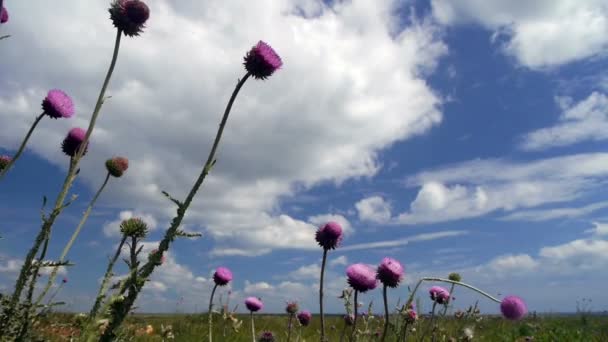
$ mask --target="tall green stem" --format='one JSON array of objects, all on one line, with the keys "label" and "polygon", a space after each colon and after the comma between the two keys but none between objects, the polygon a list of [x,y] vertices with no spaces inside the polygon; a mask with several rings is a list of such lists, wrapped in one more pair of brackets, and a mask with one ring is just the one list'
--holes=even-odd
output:
[{"label": "tall green stem", "polygon": [[256,342],[255,332],[254,321],[253,315],[253,311],[250,311],[251,330],[252,336],[252,342]]},{"label": "tall green stem", "polygon": [[358,292],[360,291],[355,290],[354,293],[354,311],[353,328],[352,328],[350,341],[356,341],[356,326],[358,318]]},{"label": "tall green stem", "polygon": [[288,329],[288,331],[287,342],[289,342],[291,341],[291,337],[293,321],[294,314],[289,314]]},{"label": "tall green stem", "polygon": [[209,338],[209,342],[212,342],[212,334],[213,328],[212,313],[213,301],[214,295],[218,285],[216,284],[215,284],[212,291],[210,298],[208,310],[208,320]]},{"label": "tall green stem", "polygon": [[[102,191],[103,191],[109,180],[110,175],[108,172],[104,181],[94,196],[87,208],[77,227],[73,233],[70,239],[64,248],[59,258],[59,262],[64,262],[67,255],[81,231],[91,212],[96,202]],[[48,292],[55,280],[60,267],[54,267],[45,287],[35,302],[35,306],[41,302]]]},{"label": "tall green stem", "polygon": [[425,331],[426,332],[421,335],[420,341],[423,341],[426,334],[428,333],[429,329],[433,329],[431,330],[433,333],[433,340],[434,338],[434,326],[433,328],[434,323],[435,313],[437,302],[435,301],[434,300],[432,308],[431,317],[429,325]]},{"label": "tall green stem", "polygon": [[449,305],[451,301],[453,293],[455,286],[455,284],[451,284],[451,287],[449,292],[450,294],[450,298],[449,298],[444,305],[444,309],[442,313],[442,317],[444,317],[446,315],[448,308]]},{"label": "tall green stem", "polygon": [[25,137],[20,146],[17,152],[12,158],[8,164],[4,169],[0,171],[0,180],[3,180],[2,179],[9,170],[20,156],[24,150],[27,143],[33,132],[35,128],[43,117],[44,117],[45,113],[44,112],[37,116],[36,118]]},{"label": "tall green stem", "polygon": [[127,236],[124,234],[113,257],[109,262],[103,279],[99,289],[97,297],[95,302],[89,314],[89,321],[94,320],[97,315],[100,306],[105,297],[105,292],[106,294],[108,284],[113,274],[112,270],[114,266],[122,251],[125,241],[126,243]]},{"label": "tall green stem", "polygon": [[386,338],[388,332],[389,320],[388,299],[387,298],[387,287],[385,284],[383,287],[383,297],[385,313],[385,321],[383,333],[381,339],[382,342],[384,342]]},{"label": "tall green stem", "polygon": [[326,264],[327,255],[328,249],[324,248],[323,253],[321,271],[320,275],[319,296],[320,313],[321,333],[320,340],[321,342],[325,342],[325,324],[323,306],[323,296],[324,276],[324,272]]}]

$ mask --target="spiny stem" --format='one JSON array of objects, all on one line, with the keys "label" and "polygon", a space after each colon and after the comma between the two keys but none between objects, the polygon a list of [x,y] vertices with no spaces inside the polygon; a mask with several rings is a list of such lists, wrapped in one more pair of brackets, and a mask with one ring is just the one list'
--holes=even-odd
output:
[{"label": "spiny stem", "polygon": [[320,312],[321,332],[320,340],[321,342],[325,342],[325,324],[323,306],[323,295],[324,277],[324,273],[326,262],[328,249],[324,248],[322,260],[321,272],[320,276],[319,295]]},{"label": "spiny stem", "polygon": [[212,323],[213,325],[212,317],[212,313],[213,301],[214,295],[218,285],[216,284],[215,284],[212,291],[209,303],[208,314],[209,337],[209,342],[212,342]]},{"label": "spiny stem", "polygon": [[0,181],[8,173],[9,169],[13,166],[16,161],[21,155],[24,150],[27,143],[33,132],[35,128],[44,116],[45,114],[44,112],[37,116],[34,122],[27,133],[18,150],[16,154],[12,158],[3,170],[0,171]]}]

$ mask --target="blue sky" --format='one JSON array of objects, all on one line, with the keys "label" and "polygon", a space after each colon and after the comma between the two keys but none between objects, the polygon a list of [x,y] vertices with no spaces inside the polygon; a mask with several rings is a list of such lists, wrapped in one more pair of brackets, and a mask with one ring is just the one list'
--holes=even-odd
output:
[{"label": "blue sky", "polygon": [[[346,233],[342,247],[330,253],[327,288],[329,312],[342,312],[342,303],[336,298],[345,284],[345,268],[356,261],[375,265],[386,255],[400,260],[406,267],[405,285],[391,293],[392,301],[407,296],[407,286],[422,276],[444,276],[453,271],[461,272],[464,280],[497,295],[518,294],[536,311],[575,311],[577,299],[592,298],[594,310],[606,310],[605,271],[608,261],[608,200],[602,190],[608,178],[608,94],[607,51],[608,8],[603,1],[577,0],[510,2],[446,1],[336,1],[329,4],[311,0],[261,1],[239,17],[240,1],[179,2],[149,1],[153,14],[142,37],[123,40],[117,69],[80,175],[72,191],[80,197],[56,222],[49,255],[57,257],[104,176],[103,160],[117,154],[130,158],[130,167],[124,178],[112,180],[68,258],[77,264],[65,272],[70,281],[58,298],[67,300],[69,310],[84,311],[90,306],[108,259],[118,244],[117,228],[121,219],[141,215],[152,227],[146,250],[153,249],[175,211],[159,192],[164,189],[179,198],[184,197],[206,157],[221,111],[237,78],[242,75],[241,56],[259,39],[265,39],[283,58],[285,67],[265,82],[248,81],[236,102],[218,156],[217,165],[188,213],[184,229],[203,233],[202,239],[177,241],[139,300],[143,311],[194,311],[205,307],[211,287],[209,278],[215,267],[226,266],[234,271],[232,303],[240,303],[249,294],[263,298],[268,312],[282,312],[285,300],[300,300],[301,306],[316,312],[316,292],[321,253],[313,238],[315,227],[330,219],[343,223]],[[102,2],[91,6],[74,1],[60,10],[40,0],[35,7],[6,0],[11,19],[0,31],[13,36],[1,42],[6,48],[0,83],[0,154],[13,154],[49,88],[62,88],[75,99],[77,115],[68,121],[42,120],[19,163],[0,184],[0,290],[11,290],[20,264],[39,227],[42,195],[54,200],[69,163],[58,147],[68,128],[87,125],[110,54],[114,36]],[[455,306],[466,309],[477,297],[457,289]],[[380,303],[380,290],[361,297],[361,301]],[[484,312],[497,312],[496,305],[483,299],[479,302]]]}]

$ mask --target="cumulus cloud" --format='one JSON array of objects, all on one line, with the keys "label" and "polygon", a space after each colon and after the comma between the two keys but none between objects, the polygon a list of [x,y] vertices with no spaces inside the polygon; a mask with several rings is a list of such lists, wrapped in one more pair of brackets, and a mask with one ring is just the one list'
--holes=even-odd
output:
[{"label": "cumulus cloud", "polygon": [[372,196],[363,199],[359,201],[354,205],[357,210],[359,219],[363,221],[369,221],[377,223],[384,223],[388,221],[391,217],[391,208],[390,204],[385,201],[382,197],[378,196]]},{"label": "cumulus cloud", "polygon": [[146,223],[148,227],[149,231],[153,231],[159,228],[158,224],[155,218],[150,214],[140,213],[127,210],[119,212],[119,219],[109,222],[105,223],[102,228],[105,236],[110,237],[121,237],[120,224],[125,220],[135,217],[142,219]]},{"label": "cumulus cloud", "polygon": [[604,56],[608,47],[608,38],[605,33],[608,29],[608,4],[602,0],[587,0],[583,2],[576,0],[508,1],[460,0],[431,0],[434,15],[440,22],[450,26],[465,23],[477,23],[494,32],[494,36],[506,36],[503,48],[505,52],[515,57],[521,64],[531,68],[541,68],[550,67],[595,56]]},{"label": "cumulus cloud", "polygon": [[509,221],[533,221],[537,222],[550,220],[582,217],[590,214],[594,212],[608,207],[608,201],[604,201],[595,203],[580,207],[561,207],[548,209],[526,210],[517,211],[499,218],[502,220]]}]

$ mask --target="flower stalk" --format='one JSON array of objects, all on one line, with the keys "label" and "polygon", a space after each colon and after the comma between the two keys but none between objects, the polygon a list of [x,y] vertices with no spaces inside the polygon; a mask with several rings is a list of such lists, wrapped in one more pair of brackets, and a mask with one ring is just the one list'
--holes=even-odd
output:
[{"label": "flower stalk", "polygon": [[33,132],[36,127],[43,117],[44,117],[45,113],[44,112],[37,116],[34,122],[27,133],[19,148],[17,152],[11,159],[7,165],[0,171],[0,182],[24,151],[25,147]]}]

